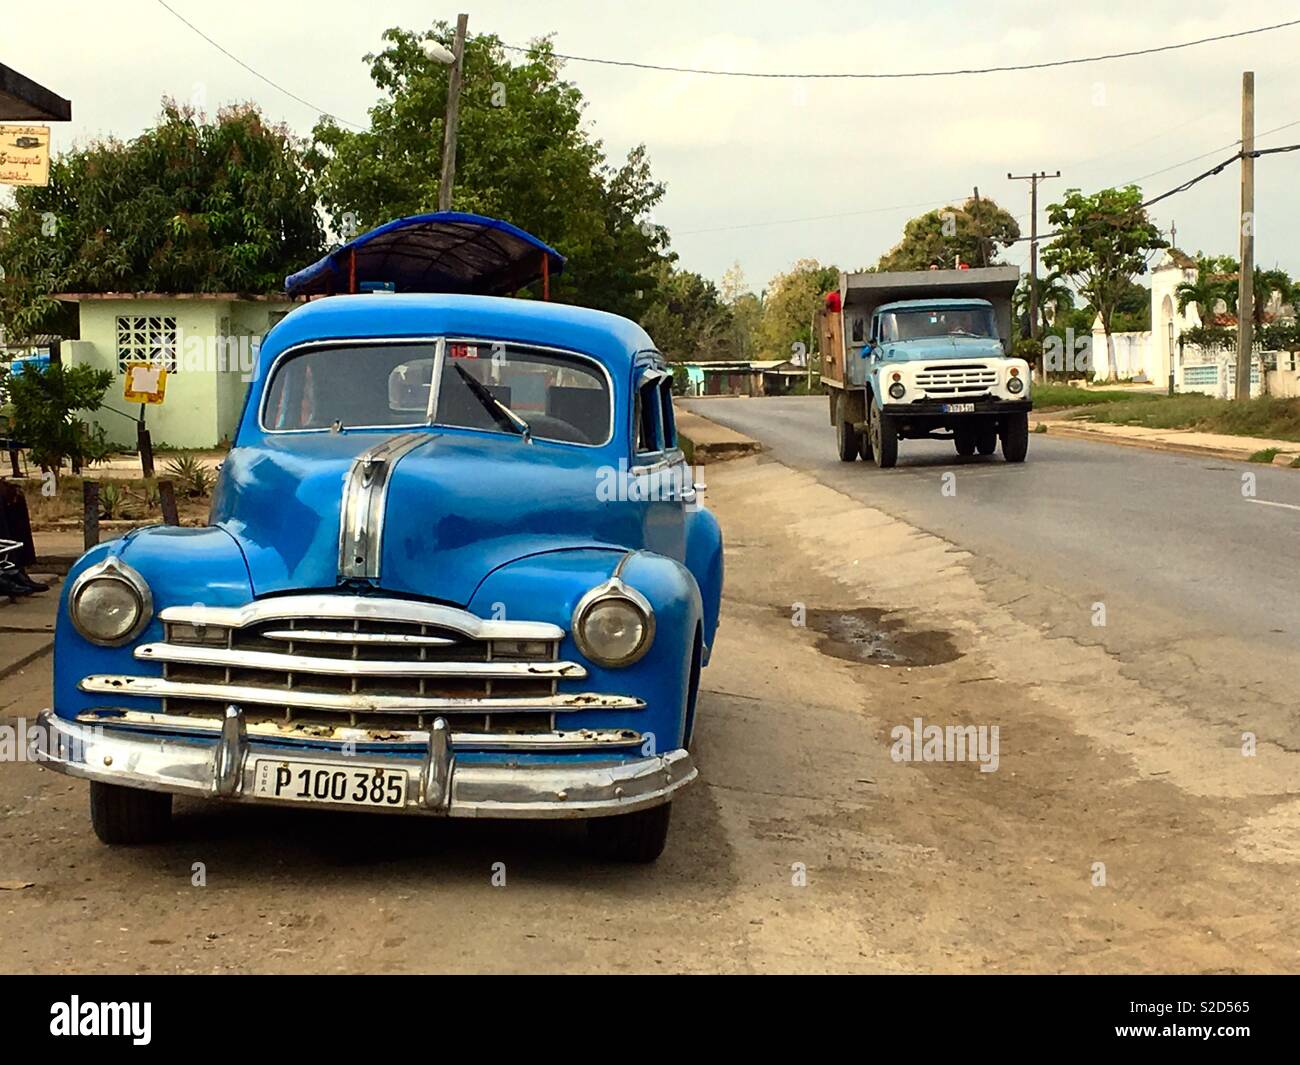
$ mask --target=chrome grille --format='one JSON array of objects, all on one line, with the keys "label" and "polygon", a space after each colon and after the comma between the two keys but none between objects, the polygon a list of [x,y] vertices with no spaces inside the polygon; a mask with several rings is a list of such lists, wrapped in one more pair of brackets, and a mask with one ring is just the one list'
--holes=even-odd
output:
[{"label": "chrome grille", "polygon": [[374,732],[422,730],[444,715],[460,733],[525,734],[553,731],[557,715],[577,709],[641,709],[641,700],[617,695],[559,691],[560,680],[582,680],[588,673],[580,663],[558,660],[563,630],[547,623],[486,620],[453,607],[364,597],[320,595],[258,601],[242,609],[170,608],[161,612],[165,640],[136,647],[137,660],[162,663],[162,676],[92,676],[82,679],[82,690],[161,699],[163,715],[214,718],[230,703],[241,705],[250,722],[278,722],[304,732],[360,727]]},{"label": "chrome grille", "polygon": [[974,395],[988,392],[997,382],[997,371],[981,364],[926,367],[916,375],[916,386],[927,394],[937,396]]}]

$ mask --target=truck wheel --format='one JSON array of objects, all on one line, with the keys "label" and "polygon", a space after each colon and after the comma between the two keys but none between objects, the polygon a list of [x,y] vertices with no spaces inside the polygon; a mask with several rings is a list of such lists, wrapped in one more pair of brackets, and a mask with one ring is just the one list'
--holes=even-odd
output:
[{"label": "truck wheel", "polygon": [[172,806],[172,794],[123,787],[96,781],[90,783],[90,806],[92,825],[97,836],[103,843],[113,845],[134,845],[160,842],[168,836],[171,824]]},{"label": "truck wheel", "polygon": [[885,415],[880,409],[877,402],[873,397],[870,409],[869,420],[869,441],[875,463],[879,468],[892,468],[897,464],[898,436],[893,416]]},{"label": "truck wheel", "polygon": [[1006,461],[1017,463],[1023,462],[1027,454],[1029,430],[1027,413],[1006,415],[1003,424],[1001,434],[1003,456]]},{"label": "truck wheel", "polygon": [[997,448],[998,438],[998,427],[996,418],[992,417],[982,418],[975,430],[975,443],[979,454],[983,456],[992,455]]},{"label": "truck wheel", "polygon": [[856,461],[860,451],[862,434],[844,416],[842,408],[846,405],[842,399],[837,404],[836,431],[838,453],[841,461],[846,462]]},{"label": "truck wheel", "polygon": [[954,442],[958,455],[968,457],[974,455],[976,448],[976,438],[973,428],[965,426],[954,429]]},{"label": "truck wheel", "polygon": [[671,803],[664,804],[631,813],[589,819],[587,823],[589,844],[594,853],[601,857],[615,861],[647,863],[657,859],[665,847],[671,816]]}]

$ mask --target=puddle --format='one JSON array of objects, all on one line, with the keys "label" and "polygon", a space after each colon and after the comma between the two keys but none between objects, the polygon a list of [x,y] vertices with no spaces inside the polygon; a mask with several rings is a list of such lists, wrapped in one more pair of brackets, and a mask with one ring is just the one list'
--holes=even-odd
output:
[{"label": "puddle", "polygon": [[806,616],[807,627],[821,634],[818,649],[821,653],[850,661],[895,666],[929,666],[952,662],[961,656],[954,646],[951,634],[940,630],[911,631],[897,618],[886,618],[890,611],[870,608],[859,608],[851,610],[831,610],[809,609]]}]

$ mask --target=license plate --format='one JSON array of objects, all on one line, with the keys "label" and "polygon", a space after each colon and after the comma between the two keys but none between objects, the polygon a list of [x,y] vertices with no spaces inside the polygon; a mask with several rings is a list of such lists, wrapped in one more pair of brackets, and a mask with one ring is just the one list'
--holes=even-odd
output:
[{"label": "license plate", "polygon": [[254,796],[286,801],[396,808],[405,806],[408,777],[405,772],[376,766],[352,766],[345,768],[302,762],[260,759],[255,762],[254,783]]},{"label": "license plate", "polygon": [[976,409],[974,403],[952,403],[942,405],[942,411],[946,413],[973,413]]}]

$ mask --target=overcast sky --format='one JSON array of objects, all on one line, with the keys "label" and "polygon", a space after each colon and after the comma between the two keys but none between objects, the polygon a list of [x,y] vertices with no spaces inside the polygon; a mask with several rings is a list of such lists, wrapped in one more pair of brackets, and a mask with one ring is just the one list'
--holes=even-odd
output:
[{"label": "overcast sky", "polygon": [[[1256,71],[1257,131],[1298,123],[1259,141],[1261,147],[1300,142],[1300,26],[1159,55],[1037,71],[926,79],[819,82],[717,78],[570,63],[565,74],[584,90],[590,127],[615,160],[639,141],[647,145],[655,175],[669,186],[654,220],[669,227],[682,265],[717,280],[737,260],[755,289],[803,256],[851,269],[872,263],[897,240],[908,217],[979,190],[1028,222],[1028,183],[1007,181],[1006,173],[1061,169],[1062,179],[1043,183],[1043,203],[1072,185],[1088,190],[1129,181],[1208,152],[1207,157],[1140,181],[1147,196],[1169,189],[1230,154],[1240,131],[1240,72]],[[1298,18],[1300,10],[1193,0],[1051,3],[826,2],[808,5],[762,0],[724,2],[466,2],[472,32],[493,32],[512,44],[554,32],[557,52],[671,65],[766,71],[884,72],[1030,63],[1180,42]],[[73,101],[74,122],[54,127],[55,150],[102,135],[134,136],[156,119],[161,95],[205,98],[209,107],[248,98],[305,135],[318,115],[240,67],[151,0],[3,0],[0,10],[0,60]],[[376,94],[361,58],[391,25],[422,30],[435,16],[454,21],[458,7],[403,0],[168,1],[172,7],[262,75],[339,118],[363,123]],[[1300,274],[1300,160],[1299,152],[1263,158],[1257,165],[1257,261]],[[1239,178],[1236,165],[1153,210],[1162,228],[1175,221],[1181,248],[1236,255]],[[1019,244],[1007,258],[1024,265],[1028,250]]]}]

